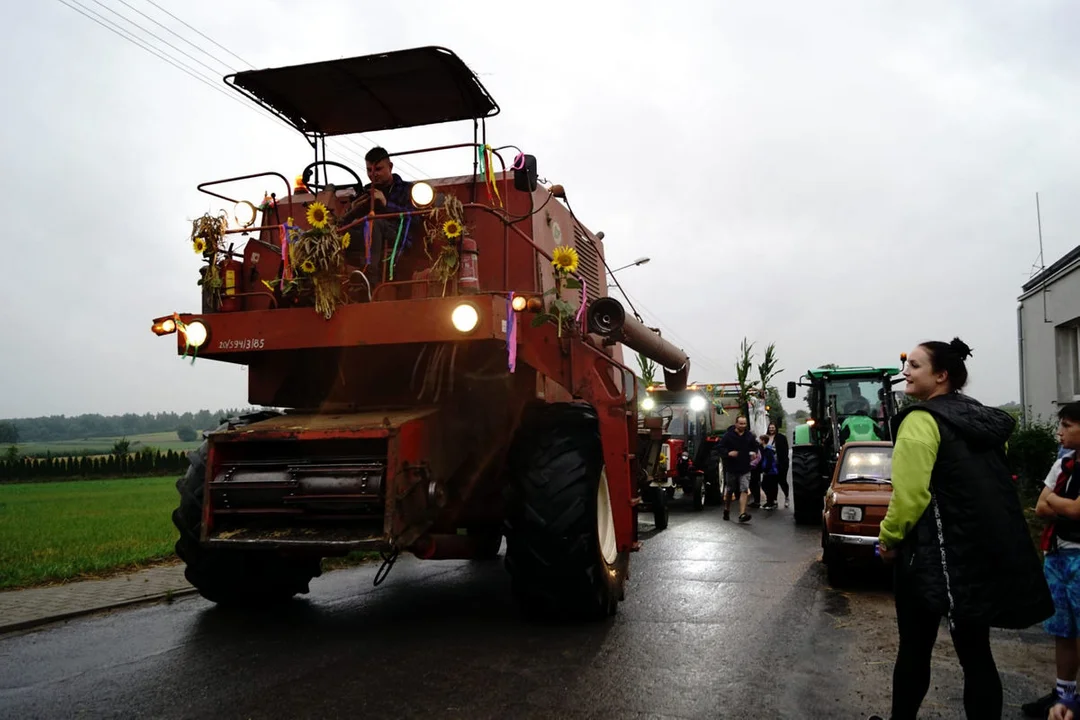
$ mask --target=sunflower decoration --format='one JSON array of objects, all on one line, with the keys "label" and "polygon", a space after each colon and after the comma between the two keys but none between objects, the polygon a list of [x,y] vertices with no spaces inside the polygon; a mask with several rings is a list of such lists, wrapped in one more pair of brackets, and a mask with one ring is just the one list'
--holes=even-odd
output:
[{"label": "sunflower decoration", "polygon": [[454,239],[462,235],[463,227],[461,223],[455,219],[451,218],[443,223],[442,229],[445,236],[449,239]]},{"label": "sunflower decoration", "polygon": [[201,255],[205,252],[207,245],[205,239],[201,237],[196,237],[193,242],[193,247],[194,251],[197,255]]},{"label": "sunflower decoration", "polygon": [[316,229],[325,229],[329,223],[329,212],[325,205],[317,201],[309,204],[306,215],[306,219],[311,226]]},{"label": "sunflower decoration", "polygon": [[[580,306],[574,304],[564,296],[566,290],[578,290],[584,292],[582,282],[573,275],[579,268],[579,257],[577,251],[571,247],[559,245],[554,248],[551,263],[554,270],[554,285],[543,293],[545,297],[550,297],[546,311],[534,316],[533,325],[538,326],[549,321],[554,322],[558,329],[558,336],[562,337],[564,330],[568,331],[573,328]],[[584,302],[583,296],[579,302]]]},{"label": "sunflower decoration", "polygon": [[313,261],[309,258],[310,259],[306,259],[301,263],[300,268],[303,272],[309,274],[314,273],[316,267]]},{"label": "sunflower decoration", "polygon": [[559,271],[567,274],[576,272],[579,264],[579,258],[575,248],[564,246],[556,246],[553,253],[552,265]]},{"label": "sunflower decoration", "polygon": [[349,232],[346,232],[341,238],[341,245],[342,249],[348,249],[350,245],[351,241],[351,236]]}]

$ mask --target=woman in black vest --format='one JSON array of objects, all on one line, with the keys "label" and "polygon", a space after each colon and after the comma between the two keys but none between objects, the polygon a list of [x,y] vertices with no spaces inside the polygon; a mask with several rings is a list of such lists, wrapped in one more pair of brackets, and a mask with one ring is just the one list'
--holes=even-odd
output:
[{"label": "woman in black vest", "polygon": [[1006,460],[1005,446],[1016,423],[1010,415],[959,393],[968,379],[965,361],[972,351],[962,341],[922,343],[910,352],[905,366],[906,394],[922,402],[900,411],[893,421],[894,450],[892,471],[893,495],[878,538],[883,559],[895,563],[895,600],[900,644],[893,674],[892,720],[914,719],[929,686],[931,655],[942,616],[947,618],[957,655],[964,670],[964,706],[967,717],[988,720],[1002,717],[1002,688],[989,643],[989,627],[1026,628],[1052,615],[1053,605]]}]

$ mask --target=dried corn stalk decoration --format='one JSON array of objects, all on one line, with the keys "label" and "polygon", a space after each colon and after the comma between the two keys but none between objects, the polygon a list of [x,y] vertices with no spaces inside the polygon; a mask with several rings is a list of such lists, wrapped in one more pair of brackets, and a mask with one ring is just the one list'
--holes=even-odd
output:
[{"label": "dried corn stalk decoration", "polygon": [[222,281],[219,261],[223,258],[225,250],[224,238],[228,223],[226,212],[222,210],[217,217],[207,213],[193,221],[190,239],[194,251],[205,259],[208,263],[198,284],[202,286],[203,306],[212,310],[219,310],[221,303],[221,295]]}]

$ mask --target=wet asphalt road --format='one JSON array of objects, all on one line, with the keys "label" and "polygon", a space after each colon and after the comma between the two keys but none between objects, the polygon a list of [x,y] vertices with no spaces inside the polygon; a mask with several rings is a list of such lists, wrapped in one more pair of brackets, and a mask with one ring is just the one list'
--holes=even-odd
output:
[{"label": "wet asphalt road", "polygon": [[[399,560],[384,585],[372,588],[376,565],[338,571],[313,581],[311,592],[278,616],[227,613],[196,596],[166,604],[130,609],[0,638],[0,718],[140,717],[161,718],[861,718],[883,707],[861,707],[863,692],[852,692],[849,664],[860,634],[843,630],[842,618],[851,611],[844,596],[828,588],[819,562],[818,531],[794,526],[789,510],[758,511],[749,525],[723,521],[716,507],[695,513],[676,500],[669,528],[661,533],[644,532],[645,549],[633,556],[627,596],[616,617],[599,624],[571,626],[529,624],[516,615],[501,560],[492,562]],[[891,668],[892,648],[877,648],[878,680]],[[866,688],[868,695],[888,698],[888,688]]]}]

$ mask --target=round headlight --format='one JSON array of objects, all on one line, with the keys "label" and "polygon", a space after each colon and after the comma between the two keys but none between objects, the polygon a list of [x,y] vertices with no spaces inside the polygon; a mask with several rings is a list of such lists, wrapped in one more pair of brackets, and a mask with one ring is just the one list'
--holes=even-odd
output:
[{"label": "round headlight", "polygon": [[654,399],[650,397],[646,397],[641,403],[641,406],[643,410],[649,411],[655,408],[655,403]]},{"label": "round headlight", "polygon": [[197,348],[202,346],[208,338],[208,329],[202,321],[196,320],[185,325],[184,333],[188,344]]},{"label": "round headlight", "polygon": [[411,199],[415,207],[420,208],[426,207],[434,201],[435,195],[433,187],[427,183],[422,181],[413,183],[411,190]]},{"label": "round headlight", "polygon": [[254,223],[257,215],[257,208],[250,202],[245,200],[237,203],[234,208],[234,219],[240,227],[249,227]]},{"label": "round headlight", "polygon": [[456,330],[463,333],[471,332],[478,325],[479,319],[479,314],[477,310],[473,305],[466,303],[462,303],[455,308],[452,313],[451,318],[452,323]]},{"label": "round headlight", "polygon": [[526,296],[520,295],[515,295],[511,303],[513,311],[519,312],[523,311],[527,308],[528,299]]},{"label": "round headlight", "polygon": [[695,395],[690,400],[689,405],[691,410],[695,412],[703,411],[707,407],[706,399],[701,395]]}]

